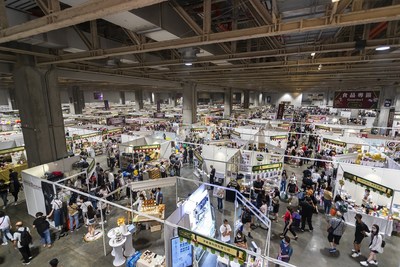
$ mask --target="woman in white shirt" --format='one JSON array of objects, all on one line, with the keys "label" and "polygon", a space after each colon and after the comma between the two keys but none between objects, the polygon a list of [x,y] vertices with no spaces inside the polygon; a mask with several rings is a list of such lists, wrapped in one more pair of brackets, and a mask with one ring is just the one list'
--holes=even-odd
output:
[{"label": "woman in white shirt", "polygon": [[379,226],[375,224],[373,224],[371,228],[371,233],[365,233],[366,235],[371,236],[371,241],[369,246],[370,252],[368,259],[365,261],[361,261],[360,264],[364,266],[374,265],[378,265],[376,258],[378,253],[383,253],[383,246],[382,248],[383,239],[381,234],[379,234]]},{"label": "woman in white shirt", "polygon": [[0,230],[2,234],[2,241],[3,241],[2,245],[7,245],[8,243],[7,238],[12,241],[14,240],[13,237],[10,232],[11,226],[11,224],[9,216],[4,213],[4,211],[0,211]]},{"label": "woman in white shirt", "polygon": [[137,200],[132,204],[132,208],[137,205],[137,211],[141,211],[143,203],[145,199],[144,195],[142,194],[140,194]]}]

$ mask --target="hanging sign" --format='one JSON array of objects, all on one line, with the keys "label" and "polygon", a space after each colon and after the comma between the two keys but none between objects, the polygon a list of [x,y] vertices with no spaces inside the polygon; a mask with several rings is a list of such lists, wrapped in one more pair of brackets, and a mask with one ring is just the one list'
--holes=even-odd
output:
[{"label": "hanging sign", "polygon": [[102,134],[101,132],[97,132],[95,133],[86,134],[80,135],[75,135],[73,136],[73,140],[84,139],[85,139],[101,135]]},{"label": "hanging sign", "polygon": [[263,172],[277,170],[282,169],[283,164],[281,163],[275,163],[271,164],[266,164],[262,165],[252,166],[252,172]]},{"label": "hanging sign", "polygon": [[160,145],[158,144],[154,145],[150,145],[136,146],[133,147],[133,150],[158,150],[160,149]]},{"label": "hanging sign", "polygon": [[347,172],[344,172],[343,177],[344,179],[360,185],[364,187],[366,187],[374,192],[377,192],[382,195],[386,195],[388,198],[392,197],[394,193],[393,189],[387,187],[376,183],[366,179]]},{"label": "hanging sign", "polygon": [[283,119],[283,115],[285,107],[286,106],[282,103],[278,105],[278,109],[276,118],[277,120],[281,120]]},{"label": "hanging sign", "polygon": [[351,91],[336,91],[335,94],[333,106],[335,108],[339,108],[362,109],[374,109],[378,108],[378,106],[380,91],[357,91],[359,92]]},{"label": "hanging sign", "polygon": [[287,135],[278,135],[274,136],[270,136],[270,140],[272,141],[277,140],[283,140],[287,139]]},{"label": "hanging sign", "polygon": [[247,258],[247,252],[244,250],[232,245],[218,241],[190,231],[180,227],[178,227],[178,236],[182,239],[184,239],[196,246],[201,245],[204,249],[209,248],[214,255],[217,251],[222,258],[226,254],[232,260],[236,258],[240,264],[244,264]]},{"label": "hanging sign", "polygon": [[207,128],[191,128],[190,131],[193,132],[206,132],[207,130]]},{"label": "hanging sign", "polygon": [[25,150],[24,146],[19,146],[21,147],[17,147],[1,150],[0,151],[0,155],[10,154],[13,153],[23,151]]},{"label": "hanging sign", "polygon": [[330,144],[330,145],[334,145],[342,147],[346,147],[347,143],[331,139],[323,138],[323,143]]},{"label": "hanging sign", "polygon": [[194,151],[194,155],[200,163],[203,163],[204,159],[203,161],[203,158],[198,151]]},{"label": "hanging sign", "polygon": [[234,138],[239,138],[240,140],[241,134],[240,133],[236,131],[232,131],[231,134],[231,138],[236,137]]},{"label": "hanging sign", "polygon": [[116,129],[112,129],[106,130],[106,134],[117,133],[118,132],[122,132],[123,130],[123,128],[114,128]]},{"label": "hanging sign", "polygon": [[326,126],[321,125],[317,125],[316,124],[315,129],[319,129],[324,130],[331,131],[331,128]]}]

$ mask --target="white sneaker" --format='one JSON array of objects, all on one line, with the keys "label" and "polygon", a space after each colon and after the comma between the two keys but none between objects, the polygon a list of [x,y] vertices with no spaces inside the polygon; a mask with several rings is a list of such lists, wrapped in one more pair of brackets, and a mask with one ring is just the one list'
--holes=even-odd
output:
[{"label": "white sneaker", "polygon": [[6,208],[6,206],[3,206],[3,210],[7,209]]},{"label": "white sneaker", "polygon": [[355,249],[350,250],[354,253],[357,252]]},{"label": "white sneaker", "polygon": [[359,263],[363,266],[368,266],[369,265],[367,261],[362,261]]},{"label": "white sneaker", "polygon": [[356,258],[360,256],[360,253],[354,252],[351,256],[354,258]]},{"label": "white sneaker", "polygon": [[370,261],[369,264],[374,265],[376,265],[377,267],[378,263],[379,262],[372,260],[374,261]]},{"label": "white sneaker", "polygon": [[3,242],[5,243],[0,244],[4,246],[8,245],[8,242]]}]

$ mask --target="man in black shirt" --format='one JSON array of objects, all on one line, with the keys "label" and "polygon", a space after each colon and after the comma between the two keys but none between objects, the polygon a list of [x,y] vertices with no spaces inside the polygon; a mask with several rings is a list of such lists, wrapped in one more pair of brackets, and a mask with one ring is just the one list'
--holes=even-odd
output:
[{"label": "man in black shirt", "polygon": [[354,249],[352,249],[353,254],[351,256],[354,258],[356,258],[360,256],[361,255],[360,251],[361,247],[361,243],[364,238],[366,234],[367,233],[365,232],[370,233],[370,231],[368,227],[362,220],[362,215],[360,214],[356,214],[355,217],[356,222],[355,225],[356,226],[355,230]]},{"label": "man in black shirt", "polygon": [[260,207],[261,205],[261,199],[257,197],[262,192],[264,184],[264,180],[263,182],[259,176],[258,176],[256,180],[256,181],[253,182],[253,187],[255,195],[255,197],[257,200],[257,207]]},{"label": "man in black shirt", "polygon": [[42,212],[38,212],[37,214],[36,212],[36,218],[33,223],[33,227],[37,229],[37,231],[41,238],[41,242],[44,248],[45,247],[51,247],[51,240],[50,227],[49,223],[46,219],[46,215],[45,217]]},{"label": "man in black shirt", "polygon": [[315,208],[311,198],[307,196],[305,201],[300,202],[301,212],[301,231],[304,232],[305,228],[305,226],[306,220],[309,227],[309,231],[311,232],[313,231],[312,220],[312,216],[314,212]]}]

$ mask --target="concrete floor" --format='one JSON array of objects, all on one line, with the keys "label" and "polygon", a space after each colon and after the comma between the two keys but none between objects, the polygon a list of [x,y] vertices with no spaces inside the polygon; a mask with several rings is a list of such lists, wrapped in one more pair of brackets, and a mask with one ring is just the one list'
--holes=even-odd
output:
[{"label": "concrete floor", "polygon": [[[6,210],[14,225],[19,219],[32,229],[34,242],[33,253],[34,257],[30,266],[46,267],[52,258],[57,257],[64,267],[74,266],[85,267],[95,267],[112,266],[113,258],[110,254],[111,250],[107,244],[106,257],[104,255],[102,239],[87,244],[82,238],[87,229],[83,227],[79,230],[55,242],[53,248],[41,248],[38,234],[31,226],[34,219],[27,214],[25,201],[15,206],[9,206]],[[296,241],[292,241],[294,252],[290,263],[300,267],[314,266],[323,267],[331,267],[339,264],[344,267],[351,266],[360,266],[359,261],[366,258],[362,256],[356,260],[350,257],[354,233],[354,227],[348,227],[338,248],[339,252],[336,256],[330,255],[326,249],[329,245],[326,236],[326,224],[324,215],[320,214],[313,217],[314,233],[305,232],[297,234],[300,238]],[[164,239],[161,231],[152,233],[147,230],[142,230],[133,237],[134,247],[138,250],[149,249],[159,254],[164,254]],[[398,248],[400,244],[400,239],[394,236],[386,239],[387,244],[383,255],[378,256],[379,266],[390,267],[398,267],[400,262],[400,255]],[[10,245],[6,246],[0,246],[0,265],[9,266],[21,266],[21,254]],[[272,229],[270,255],[276,258],[280,239],[279,234],[283,228],[282,219],[277,223],[273,223]],[[167,204],[166,217],[175,209],[175,187],[162,189]],[[216,212],[216,223],[218,229],[224,217],[233,222],[233,204],[226,202],[224,214]],[[178,196],[184,198],[197,188],[196,184],[188,182],[181,182],[178,188]],[[106,225],[106,231],[115,226],[116,218],[125,214],[120,211],[113,209]],[[252,232],[257,244],[262,244],[267,232],[259,228]],[[192,169],[186,167],[182,172],[183,177],[193,178]],[[362,254],[367,256],[369,240],[365,240],[362,247]],[[293,171],[300,174],[303,169],[286,166],[289,173]],[[207,267],[215,263],[207,259],[202,266]],[[286,208],[284,202],[280,209],[281,216]],[[216,199],[212,199],[213,205],[216,206]]]}]

